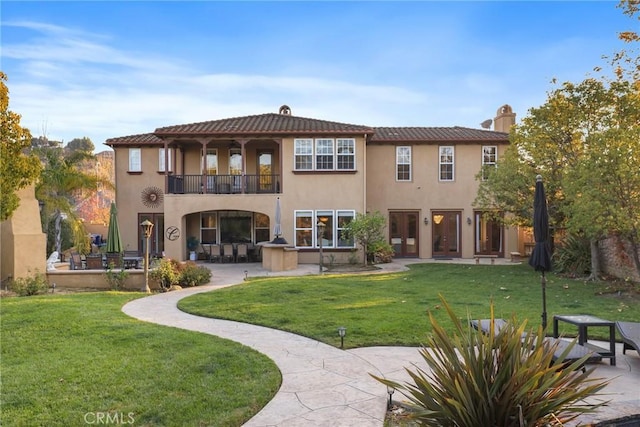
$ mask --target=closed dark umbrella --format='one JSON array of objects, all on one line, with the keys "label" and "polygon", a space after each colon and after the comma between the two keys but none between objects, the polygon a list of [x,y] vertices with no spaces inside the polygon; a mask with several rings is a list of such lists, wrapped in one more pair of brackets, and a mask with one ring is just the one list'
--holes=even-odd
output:
[{"label": "closed dark umbrella", "polygon": [[550,271],[552,267],[551,258],[549,222],[548,210],[544,187],[541,175],[537,175],[534,200],[533,228],[535,243],[532,253],[529,259],[529,264],[537,271],[541,272],[542,300],[543,305],[542,318],[542,325],[545,330],[547,326],[546,297],[546,281],[545,272]]},{"label": "closed dark umbrella", "polygon": [[107,235],[106,253],[123,253],[123,246],[119,229],[117,218],[117,210],[116,205],[112,201],[110,209],[109,223]]}]

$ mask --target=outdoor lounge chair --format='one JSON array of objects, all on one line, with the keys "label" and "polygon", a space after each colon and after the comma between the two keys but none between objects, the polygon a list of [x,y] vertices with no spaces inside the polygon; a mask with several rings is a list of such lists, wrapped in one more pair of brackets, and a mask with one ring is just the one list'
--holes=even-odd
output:
[{"label": "outdoor lounge chair", "polygon": [[212,244],[210,245],[209,246],[209,261],[213,263],[214,262],[221,262],[221,250],[220,245],[216,244]]},{"label": "outdoor lounge chair", "polygon": [[616,326],[622,338],[623,344],[623,354],[626,354],[626,350],[631,350],[635,349],[640,356],[640,322],[628,322],[616,321]]},{"label": "outdoor lounge chair", "polygon": [[[599,354],[576,342],[563,360],[563,366],[567,366],[585,356],[589,355],[589,357],[585,363],[592,363],[599,362],[603,359]],[[559,338],[545,337],[543,340],[551,345],[555,344],[557,345],[552,359],[555,363],[560,357],[570,344],[571,343]],[[488,334],[490,331],[490,319],[482,319],[480,320],[471,320],[469,324],[477,330],[480,329],[483,333]],[[503,319],[494,319],[494,332],[497,336],[501,329],[505,327],[508,323]]]},{"label": "outdoor lounge chair", "polygon": [[89,254],[87,255],[86,256],[86,268],[89,269],[95,270],[96,269],[103,269],[103,263],[102,254]]}]

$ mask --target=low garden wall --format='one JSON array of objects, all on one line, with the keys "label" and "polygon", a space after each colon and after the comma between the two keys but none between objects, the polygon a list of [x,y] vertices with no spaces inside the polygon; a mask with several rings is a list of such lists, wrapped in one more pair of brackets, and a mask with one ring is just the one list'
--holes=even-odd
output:
[{"label": "low garden wall", "polygon": [[631,244],[618,236],[612,236],[599,242],[602,267],[603,272],[615,277],[625,280],[630,280],[640,284],[640,276],[636,270],[633,259],[633,253]]},{"label": "low garden wall", "polygon": [[[55,284],[55,288],[74,289],[89,289],[110,290],[111,286],[107,279],[106,271],[102,270],[78,270],[60,269],[56,268],[55,270],[48,270],[46,275],[48,284],[51,288]],[[127,277],[121,290],[127,290],[140,291],[144,289],[145,282],[144,275],[144,270],[136,269],[126,269]],[[149,286],[152,290],[160,290],[160,285],[149,277]],[[114,270],[116,273],[120,270]]]}]

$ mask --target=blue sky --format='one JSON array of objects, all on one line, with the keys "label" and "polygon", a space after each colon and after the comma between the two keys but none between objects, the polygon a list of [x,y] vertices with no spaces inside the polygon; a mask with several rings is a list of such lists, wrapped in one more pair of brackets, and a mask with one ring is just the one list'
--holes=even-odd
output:
[{"label": "blue sky", "polygon": [[1,67],[8,77],[11,110],[22,115],[22,123],[34,135],[67,142],[76,137],[90,137],[99,152],[109,147],[102,145],[107,138],[151,132],[157,127],[278,111],[282,104],[290,105],[293,115],[372,126],[462,126],[479,128],[482,121],[494,117],[499,106],[510,103],[520,120],[529,109],[542,105],[553,86],[551,80],[580,82],[597,66],[605,66],[602,55],[610,55],[624,47],[617,37],[618,31],[638,30],[638,21],[625,16],[614,1],[526,2],[513,1],[311,2],[253,2],[239,1],[47,2],[1,1]]}]

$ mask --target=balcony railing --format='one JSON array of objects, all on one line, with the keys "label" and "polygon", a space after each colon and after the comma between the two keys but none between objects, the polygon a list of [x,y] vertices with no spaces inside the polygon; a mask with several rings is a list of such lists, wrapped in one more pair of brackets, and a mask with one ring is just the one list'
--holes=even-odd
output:
[{"label": "balcony railing", "polygon": [[169,175],[168,194],[239,194],[280,193],[281,184],[279,175],[173,175]]}]

